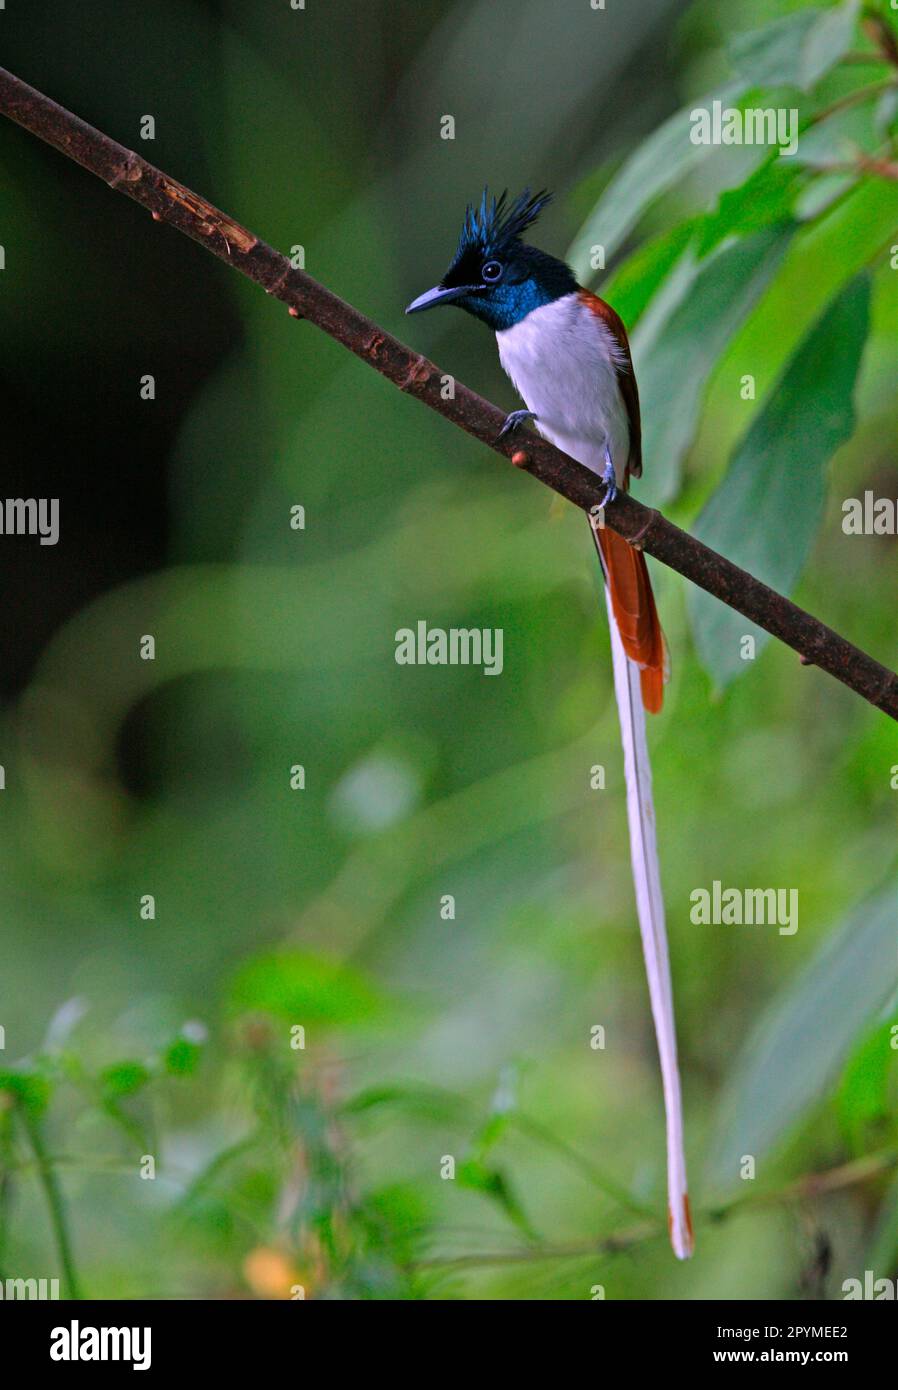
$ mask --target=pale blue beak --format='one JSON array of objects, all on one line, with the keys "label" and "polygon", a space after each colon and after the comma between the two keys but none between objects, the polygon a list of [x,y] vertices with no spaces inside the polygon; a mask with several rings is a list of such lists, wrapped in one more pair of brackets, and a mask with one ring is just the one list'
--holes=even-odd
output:
[{"label": "pale blue beak", "polygon": [[447,288],[438,286],[429,290],[411,302],[406,309],[406,314],[425,310],[441,304],[450,302],[483,287],[472,285]]}]

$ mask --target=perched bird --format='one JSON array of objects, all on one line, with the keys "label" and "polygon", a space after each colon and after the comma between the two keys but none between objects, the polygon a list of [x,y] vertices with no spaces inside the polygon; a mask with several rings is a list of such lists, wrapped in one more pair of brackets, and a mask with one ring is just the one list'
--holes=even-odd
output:
[{"label": "perched bird", "polygon": [[521,239],[552,197],[546,191],[531,197],[528,189],[511,203],[506,192],[492,200],[485,189],[479,206],[468,206],[455,256],[440,283],[408,305],[407,314],[451,303],[480,319],[496,332],[500,362],[527,406],[507,416],[502,436],[532,418],[541,434],[598,475],[606,486],[602,507],[589,517],[604,576],[611,634],[615,690],[622,733],[634,884],[661,1066],[667,1124],[669,1226],[674,1253],[681,1259],[692,1254],[693,1240],[688,1201],[673,1004],[644,715],[661,709],[668,662],[644,555],[604,525],[604,508],[643,471],[639,398],[625,326],[611,306],[578,284],[570,266]]}]

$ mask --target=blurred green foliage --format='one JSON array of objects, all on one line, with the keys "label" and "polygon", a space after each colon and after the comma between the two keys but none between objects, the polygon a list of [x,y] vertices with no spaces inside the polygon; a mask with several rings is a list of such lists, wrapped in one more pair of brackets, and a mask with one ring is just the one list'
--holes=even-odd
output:
[{"label": "blurred green foliage", "polygon": [[[8,563],[7,677],[0,814],[3,1070],[0,1074],[0,1276],[62,1275],[95,1297],[586,1297],[600,1283],[610,1298],[795,1297],[825,1236],[832,1298],[845,1278],[898,1272],[895,816],[897,749],[890,721],[774,642],[747,663],[732,657],[746,624],[655,567],[675,676],[651,737],[698,1234],[697,1258],[681,1268],[665,1243],[663,1112],[632,892],[610,660],[595,568],[581,521],[220,266],[10,127],[1,131],[0,377],[18,441],[12,476],[62,498],[59,555],[22,549]],[[129,146],[146,111],[157,118],[150,158],[285,250],[302,245],[308,270],[393,331],[406,332],[401,307],[444,267],[464,208],[484,184],[557,188],[542,244],[564,250],[631,325],[646,426],[646,472],[638,494],[746,563],[887,664],[895,665],[895,536],[846,537],[840,503],[867,490],[898,498],[898,186],[862,162],[897,156],[896,69],[884,49],[898,22],[887,6],[743,0],[554,6],[538,0],[338,0],[300,12],[235,2],[70,6],[50,0],[36,16],[4,14],[5,64]],[[505,678],[486,681],[476,668],[398,668],[393,634],[417,621],[505,630]],[[690,143],[691,111],[710,102],[799,110],[799,155]],[[713,882],[798,889],[800,930],[693,925],[689,893]],[[449,315],[415,327],[415,345],[497,401],[512,403],[488,335]],[[862,1161],[817,1199],[798,1200],[795,1179]],[[157,401],[139,400],[141,374],[157,376]],[[138,659],[141,634],[155,634],[156,661]],[[757,1158],[755,1181],[739,1181],[743,1154]],[[444,113],[456,115],[456,140],[439,139]],[[592,246],[605,247],[607,274],[591,270]]]}]

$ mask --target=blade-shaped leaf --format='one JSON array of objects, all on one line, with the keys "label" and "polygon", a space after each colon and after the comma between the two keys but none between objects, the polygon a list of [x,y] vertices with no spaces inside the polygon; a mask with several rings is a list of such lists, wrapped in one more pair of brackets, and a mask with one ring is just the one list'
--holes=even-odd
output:
[{"label": "blade-shaped leaf", "polygon": [[[799,228],[793,235],[781,265],[770,286],[728,346],[718,374],[709,389],[708,410],[714,414],[717,427],[714,444],[719,460],[734,454],[749,424],[762,409],[769,395],[806,337],[839,293],[866,268],[887,265],[898,222],[898,184],[871,177],[836,199],[812,222]],[[734,385],[745,372],[754,374],[756,401],[733,411]],[[797,216],[807,215],[798,205]],[[653,465],[648,459],[647,475]]]},{"label": "blade-shaped leaf", "polygon": [[617,311],[631,332],[657,291],[667,282],[694,235],[696,222],[691,220],[679,224],[672,229],[643,243],[632,255],[628,256],[602,284],[601,293]]},{"label": "blade-shaped leaf", "polygon": [[725,191],[720,197],[717,209],[703,218],[698,241],[699,255],[705,256],[727,238],[734,235],[744,237],[790,219],[802,178],[807,177],[795,163],[774,155],[769,158],[738,188]]},{"label": "blade-shaped leaf", "polygon": [[730,1187],[738,1180],[740,1159],[748,1153],[758,1160],[782,1137],[837,1078],[839,1069],[857,1035],[890,999],[898,984],[898,959],[895,948],[895,926],[898,913],[898,886],[893,881],[879,895],[853,912],[759,1021],[737,1063],[722,1104],[710,1176],[716,1189]]},{"label": "blade-shaped leaf", "polygon": [[502,1171],[485,1164],[478,1158],[472,1157],[460,1163],[457,1170],[457,1180],[460,1186],[479,1193],[496,1203],[508,1219],[532,1242],[538,1239],[537,1233],[531,1225],[512,1184]]},{"label": "blade-shaped leaf", "polygon": [[[844,290],[806,338],[734,456],[724,480],[700,515],[694,531],[697,537],[779,591],[788,595],[799,577],[822,516],[826,491],[825,466],[837,448],[851,436],[855,424],[854,391],[869,324],[869,281],[863,274]],[[723,686],[747,669],[742,638],[753,636],[757,655],[769,636],[734,610],[700,589],[691,589],[687,600],[700,659],[717,684]]]},{"label": "blade-shaped leaf", "polygon": [[804,9],[775,21],[761,29],[737,35],[729,46],[729,56],[735,71],[757,86],[786,86],[808,91],[841,59],[850,46],[854,35],[860,0],[848,0],[832,9]]},{"label": "blade-shaped leaf", "polygon": [[810,127],[802,133],[795,163],[825,170],[831,165],[853,165],[861,153],[876,154],[882,138],[875,125],[876,109],[876,92],[871,90],[866,100],[857,102],[844,110],[835,113],[825,121]]},{"label": "blade-shaped leaf", "polygon": [[736,36],[730,47],[730,60],[737,73],[735,81],[677,111],[640,145],[612,179],[571,245],[568,256],[578,277],[586,282],[593,275],[592,248],[599,244],[610,258],[653,202],[714,152],[715,146],[694,142],[694,111],[711,109],[716,101],[723,107],[746,105],[749,91],[762,87],[796,87],[809,90],[839,61],[852,43],[860,0],[846,0],[845,4],[829,10],[801,10],[759,30]]},{"label": "blade-shaped leaf", "polygon": [[893,128],[898,120],[898,87],[892,86],[883,92],[878,101],[874,117],[874,126],[876,131],[881,137],[885,137]]},{"label": "blade-shaped leaf", "polygon": [[898,1073],[898,1052],[891,1046],[898,1024],[898,1018],[892,1017],[878,1024],[853,1052],[840,1083],[837,1098],[840,1126],[850,1153],[862,1154],[879,1140],[883,1144],[889,1141],[888,1128],[890,1124],[892,1134],[898,1138],[898,1118],[889,1102],[890,1082]]},{"label": "blade-shaped leaf", "polygon": [[683,178],[685,173],[713,152],[713,146],[697,144],[691,138],[693,127],[692,113],[698,107],[710,107],[715,100],[727,105],[739,99],[746,89],[746,82],[734,83],[675,113],[639,146],[613,178],[572,244],[568,257],[578,277],[584,281],[592,276],[591,247],[601,245],[608,257],[614,253],[648,207],[662,194]]},{"label": "blade-shaped leaf", "polygon": [[650,345],[646,346],[647,331],[644,324],[634,335],[633,348],[642,404],[643,426],[643,453],[646,460],[646,475],[640,486],[640,499],[654,505],[672,498],[678,489],[682,461],[693,440],[708,379],[723,349],[760,297],[780,264],[789,239],[784,231],[768,230],[703,262],[687,292],[681,296],[664,324],[653,323]]}]

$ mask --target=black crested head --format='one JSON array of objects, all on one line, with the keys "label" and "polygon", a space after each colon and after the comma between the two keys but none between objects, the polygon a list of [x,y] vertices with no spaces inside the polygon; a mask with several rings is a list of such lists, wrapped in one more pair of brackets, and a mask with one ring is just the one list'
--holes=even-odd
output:
[{"label": "black crested head", "polygon": [[496,199],[485,188],[479,204],[467,207],[455,255],[439,286],[413,302],[406,312],[413,312],[444,303],[454,303],[500,331],[524,319],[530,311],[578,289],[575,278],[567,264],[523,242],[522,237],[553,197],[545,190],[533,196],[527,188],[512,202],[506,190]]},{"label": "black crested head", "polygon": [[453,265],[473,251],[482,256],[506,256],[520,243],[523,233],[534,224],[546,206],[552,201],[553,195],[545,189],[532,197],[529,189],[525,189],[513,202],[509,202],[507,189],[497,198],[490,199],[488,189],[484,188],[479,208],[471,204],[467,206],[462,230],[454,259]]}]

